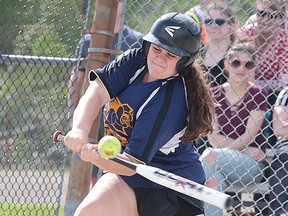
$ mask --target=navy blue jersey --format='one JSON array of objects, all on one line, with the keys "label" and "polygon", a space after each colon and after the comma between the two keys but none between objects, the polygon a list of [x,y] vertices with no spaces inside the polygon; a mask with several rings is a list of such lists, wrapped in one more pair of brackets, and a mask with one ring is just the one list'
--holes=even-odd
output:
[{"label": "navy blue jersey", "polygon": [[[109,93],[111,100],[105,107],[104,112],[104,123],[106,134],[115,136],[119,139],[124,147],[125,152],[142,161],[149,165],[157,167],[200,183],[203,183],[205,179],[203,170],[197,154],[194,149],[193,142],[186,144],[182,144],[180,139],[185,131],[187,124],[187,114],[188,116],[185,82],[183,78],[177,75],[164,80],[158,80],[153,82],[143,83],[143,76],[148,72],[145,58],[142,55],[141,49],[133,49],[124,53],[103,68],[97,71],[97,76],[99,77]],[[160,188],[161,186],[153,183],[137,174],[133,176],[121,176],[132,188]]]}]

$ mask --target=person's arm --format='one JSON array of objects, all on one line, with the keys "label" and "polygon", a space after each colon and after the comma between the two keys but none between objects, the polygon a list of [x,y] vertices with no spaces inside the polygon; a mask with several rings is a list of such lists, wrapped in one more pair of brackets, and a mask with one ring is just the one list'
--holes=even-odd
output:
[{"label": "person's arm", "polygon": [[287,139],[288,137],[288,107],[281,105],[275,105],[273,112],[273,126],[274,132],[277,137],[281,137]]},{"label": "person's arm", "polygon": [[[72,130],[68,132],[64,139],[65,145],[70,149],[78,153],[82,160],[92,163],[103,170],[117,174],[124,175],[134,175],[136,172],[124,166],[110,160],[105,159],[99,156],[98,152],[98,145],[89,143],[88,135],[95,119],[101,109],[110,99],[109,95],[106,89],[99,79],[92,82],[85,93],[81,98],[73,116],[73,125]],[[130,161],[138,163],[139,162],[125,154],[119,154],[119,157]]]},{"label": "person's arm", "polygon": [[264,121],[265,113],[264,111],[259,110],[256,110],[252,111],[247,122],[246,129],[245,133],[240,136],[236,139],[235,140],[220,134],[219,127],[216,121],[215,125],[216,124],[215,130],[212,134],[208,135],[208,140],[210,144],[214,147],[221,147],[219,148],[230,147],[238,150],[242,150],[245,149],[248,145],[252,143],[259,132],[262,125]]},{"label": "person's arm", "polygon": [[[136,172],[118,163],[111,160],[102,158],[97,151],[98,149],[98,145],[88,143],[83,145],[80,155],[81,159],[85,161],[89,162],[95,165],[101,169],[111,173],[113,173],[121,175],[130,176],[136,174]],[[133,158],[128,156],[128,155],[124,153],[122,154],[118,154],[117,158],[118,157],[135,163],[139,163],[139,161],[135,160],[133,160]]]},{"label": "person's arm", "polygon": [[110,98],[108,93],[106,89],[99,79],[94,80],[87,89],[85,93],[81,98],[75,111],[73,117],[73,124],[72,129],[65,137],[64,141],[66,146],[73,151],[80,153],[83,144],[90,142],[88,140],[88,135],[95,119],[99,113],[104,104],[108,102]]}]

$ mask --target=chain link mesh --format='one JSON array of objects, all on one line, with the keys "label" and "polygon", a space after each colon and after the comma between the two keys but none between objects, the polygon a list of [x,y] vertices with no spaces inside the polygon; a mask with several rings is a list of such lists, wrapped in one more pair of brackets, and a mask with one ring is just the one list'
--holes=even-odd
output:
[{"label": "chain link mesh", "polygon": [[[88,0],[68,0],[64,1],[40,0],[32,0],[28,1],[2,1],[0,12],[1,24],[0,30],[1,34],[0,42],[1,56],[0,60],[1,84],[0,101],[1,105],[0,116],[0,143],[1,147],[0,152],[1,167],[0,172],[0,215],[63,215],[63,209],[65,194],[64,180],[69,170],[69,154],[63,144],[53,143],[52,134],[56,129],[68,130],[70,120],[67,116],[70,108],[67,104],[68,83],[70,76],[73,62],[77,60],[75,52],[78,43],[82,36],[82,30],[90,26],[95,2]],[[249,185],[232,185],[225,191],[235,198],[234,211],[241,215],[248,212],[252,215],[268,215],[268,209],[271,199],[276,199],[270,192],[268,181],[273,177],[276,171],[271,171],[271,164],[274,159],[275,151],[275,138],[271,132],[271,128],[273,101],[266,115],[266,128],[262,129],[266,136],[268,151],[271,155],[265,169],[265,174],[260,183]],[[170,0],[127,0],[125,7],[125,24],[144,34],[148,31],[155,19],[166,12],[177,11],[184,13],[200,3],[199,1],[185,0],[174,1]],[[255,1],[245,0],[228,0],[228,6],[234,11],[237,25],[233,26],[235,31],[247,21],[249,17],[255,13]],[[266,65],[265,70],[275,69],[271,76],[275,77],[280,73],[287,74],[287,43],[286,45],[285,56],[278,56]],[[284,75],[280,86],[271,87],[268,95],[278,94],[282,87],[288,83]],[[281,167],[286,167],[286,175],[276,184],[287,181],[287,158],[280,162]],[[271,83],[262,73],[260,84],[265,87],[266,83]],[[198,142],[197,149],[206,148],[207,140]],[[281,59],[286,65],[275,66]],[[282,38],[287,41],[287,27]],[[284,13],[284,20],[287,21],[287,15]],[[270,52],[279,51],[272,48]],[[119,42],[125,42],[122,37]],[[279,209],[285,209],[283,204]],[[256,176],[251,176],[254,181]],[[282,191],[287,194],[287,189]],[[275,211],[270,215],[276,215]],[[257,66],[260,62],[255,62]]]}]

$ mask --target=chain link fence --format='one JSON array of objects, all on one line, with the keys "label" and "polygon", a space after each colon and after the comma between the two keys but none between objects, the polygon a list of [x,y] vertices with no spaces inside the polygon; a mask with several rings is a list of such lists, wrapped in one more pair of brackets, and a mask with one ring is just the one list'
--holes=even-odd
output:
[{"label": "chain link fence", "polygon": [[[67,188],[63,186],[69,175],[70,161],[70,152],[60,143],[55,144],[52,139],[53,132],[59,129],[68,132],[71,119],[68,114],[72,108],[67,105],[68,84],[74,62],[78,60],[75,51],[79,41],[83,36],[81,31],[91,26],[95,1],[91,0],[68,0],[64,1],[40,0],[29,1],[2,1],[0,12],[1,22],[0,26],[1,38],[0,48],[1,52],[0,61],[1,82],[0,102],[1,106],[0,115],[0,161],[0,215],[63,215],[63,210],[65,195]],[[271,170],[271,165],[277,152],[273,146],[276,142],[272,127],[272,112],[276,98],[283,86],[287,85],[287,76],[283,75],[287,73],[287,24],[287,17],[286,12],[282,15],[279,7],[275,11],[262,7],[257,8],[255,1],[241,0],[235,1],[226,1],[227,5],[233,11],[235,22],[229,29],[242,37],[234,39],[243,43],[249,41],[254,33],[243,34],[239,29],[245,25],[257,26],[257,19],[263,18],[272,20],[274,24],[276,19],[281,18],[282,24],[273,29],[274,33],[258,46],[255,63],[258,72],[255,83],[268,89],[269,105],[266,116],[265,127],[259,129],[265,136],[265,145],[268,149],[268,161],[265,165],[265,174],[260,182],[239,186],[231,184],[224,190],[235,198],[233,214],[244,215],[277,215],[275,211],[268,213],[269,205],[273,199],[277,199],[277,195],[273,194],[268,184],[269,180],[275,176],[276,171]],[[185,0],[174,1],[170,0],[124,0],[125,24],[143,34],[147,33],[153,22],[161,15],[167,12],[176,11],[184,13],[200,3],[199,1]],[[202,20],[202,26],[208,35],[206,41],[203,38],[203,56],[209,59],[206,49],[215,38],[209,37],[209,21]],[[197,148],[201,154],[209,145],[208,140],[204,137],[197,141]],[[265,43],[277,42],[276,36],[281,31],[282,50],[278,50],[279,44],[272,43],[272,48],[267,52]],[[215,19],[221,16],[228,19],[223,11],[219,14],[209,14],[210,18]],[[215,52],[221,50],[223,44],[229,40],[230,35],[215,48]],[[274,59],[260,55],[264,52],[277,54]],[[288,181],[286,168],[286,175],[280,179],[278,184]],[[277,212],[288,205],[287,200],[279,206]],[[280,162],[282,168],[287,167],[287,159]],[[125,39],[120,33],[119,44],[124,43]],[[208,73],[210,66],[218,65],[214,59],[214,64],[206,64]],[[273,71],[267,76],[263,74],[267,71]],[[207,6],[203,13],[209,11]],[[215,24],[221,28],[216,19]],[[231,162],[227,157],[227,165]],[[250,23],[246,23],[250,16]]]}]

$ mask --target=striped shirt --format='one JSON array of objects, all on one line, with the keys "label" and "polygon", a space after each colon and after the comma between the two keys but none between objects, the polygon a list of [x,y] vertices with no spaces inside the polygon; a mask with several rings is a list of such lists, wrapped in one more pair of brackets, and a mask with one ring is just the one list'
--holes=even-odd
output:
[{"label": "striped shirt", "polygon": [[[280,92],[277,98],[276,103],[275,105],[288,107],[288,87],[286,87]],[[279,137],[275,146],[276,152],[288,152],[288,142],[287,138],[285,139],[281,137]]]}]

